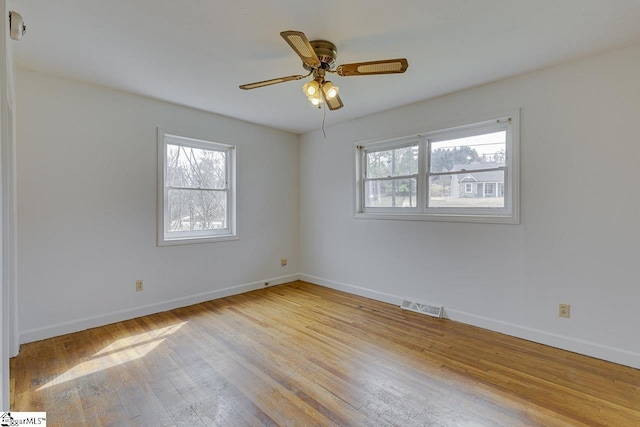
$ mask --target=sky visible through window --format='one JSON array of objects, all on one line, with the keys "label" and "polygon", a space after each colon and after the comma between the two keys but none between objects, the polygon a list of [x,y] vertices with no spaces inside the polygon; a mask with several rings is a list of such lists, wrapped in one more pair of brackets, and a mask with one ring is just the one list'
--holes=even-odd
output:
[{"label": "sky visible through window", "polygon": [[449,149],[457,147],[467,146],[474,149],[480,157],[491,158],[493,159],[498,152],[502,151],[504,153],[506,142],[506,132],[504,131],[497,132],[466,137],[441,141],[432,142],[431,147],[433,151],[437,149]]}]

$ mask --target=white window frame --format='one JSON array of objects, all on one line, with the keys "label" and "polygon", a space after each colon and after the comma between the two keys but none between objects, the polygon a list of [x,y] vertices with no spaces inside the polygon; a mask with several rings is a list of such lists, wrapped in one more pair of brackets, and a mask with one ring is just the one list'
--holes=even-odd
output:
[{"label": "white window frame", "polygon": [[[157,242],[158,246],[165,246],[238,240],[237,231],[236,192],[236,163],[237,149],[235,145],[219,143],[203,137],[191,135],[181,132],[171,131],[158,128],[157,133],[158,155],[158,165]],[[199,230],[169,231],[168,193],[169,187],[166,182],[167,160],[167,145],[179,145],[208,150],[225,152],[226,166],[226,228],[210,230]]]},{"label": "white window frame", "polygon": [[[422,132],[414,136],[375,141],[359,142],[355,144],[355,154],[356,160],[354,186],[354,218],[362,219],[412,220],[520,224],[519,163],[519,109],[511,114],[499,115],[494,119],[432,131]],[[430,144],[434,142],[488,133],[500,130],[506,130],[505,161],[504,172],[505,173],[504,188],[505,207],[501,208],[491,207],[466,208],[454,207],[428,207],[428,184],[431,174],[429,170],[430,152]],[[366,152],[397,148],[413,143],[419,143],[419,175],[417,193],[418,203],[416,208],[394,207],[365,207]]]},{"label": "white window frame", "polygon": [[[396,149],[405,148],[410,146],[419,145],[419,142],[413,137],[411,138],[404,138],[400,140],[396,140],[375,145],[375,151],[384,151],[390,149]],[[419,173],[412,175],[406,175],[402,176],[400,175],[381,178],[374,178],[367,180],[363,177],[362,185],[364,186],[367,181],[375,181],[379,180],[383,181],[387,180],[410,179],[415,179],[419,188],[420,173]],[[397,209],[401,209],[405,212],[410,212],[419,213],[419,206],[407,207],[398,208],[400,207],[376,208],[366,208],[369,210],[380,212],[392,212]],[[364,198],[362,201],[362,206],[364,206]],[[365,167],[364,163],[362,166]],[[364,161],[364,156],[362,160]]]}]

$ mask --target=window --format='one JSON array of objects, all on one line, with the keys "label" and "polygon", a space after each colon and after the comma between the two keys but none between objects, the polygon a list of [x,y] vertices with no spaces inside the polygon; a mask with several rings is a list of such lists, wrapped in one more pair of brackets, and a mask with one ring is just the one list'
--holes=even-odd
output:
[{"label": "window", "polygon": [[418,144],[411,145],[388,149],[366,152],[366,171],[364,181],[366,196],[364,207],[417,207],[417,196],[416,192],[418,176]]},{"label": "window", "polygon": [[473,191],[473,184],[471,183],[465,183],[465,193],[472,193]]},{"label": "window", "polygon": [[158,224],[158,245],[166,245],[196,243],[235,239],[236,234],[235,219],[235,147],[210,141],[183,136],[158,129],[158,167],[159,171]]},{"label": "window", "polygon": [[389,141],[373,142],[357,145],[356,202],[356,218],[401,219],[416,219],[503,223],[519,223],[518,174],[518,132],[517,113],[513,116]]}]

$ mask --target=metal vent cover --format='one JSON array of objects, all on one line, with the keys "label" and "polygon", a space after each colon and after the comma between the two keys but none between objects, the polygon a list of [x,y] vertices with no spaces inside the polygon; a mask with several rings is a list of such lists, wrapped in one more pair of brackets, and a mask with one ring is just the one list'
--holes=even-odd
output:
[{"label": "metal vent cover", "polygon": [[442,316],[443,307],[441,306],[431,304],[405,298],[402,302],[401,307],[403,309],[427,315],[438,318],[441,318]]}]

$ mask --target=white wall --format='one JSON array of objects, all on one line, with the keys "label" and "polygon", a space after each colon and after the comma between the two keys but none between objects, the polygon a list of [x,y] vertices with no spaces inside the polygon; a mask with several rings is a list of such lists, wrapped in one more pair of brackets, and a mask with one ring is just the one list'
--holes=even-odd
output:
[{"label": "white wall", "polygon": [[[637,185],[640,144],[637,125],[640,115],[640,45],[364,118],[327,129],[327,140],[317,131],[301,137],[300,228],[300,277],[320,284],[392,302],[407,297],[443,304],[450,318],[640,368],[639,309],[640,287],[637,273],[640,207]],[[495,111],[500,113],[521,107],[521,186],[522,216],[521,225],[502,225],[353,219],[354,142],[440,129],[483,119]],[[571,303],[571,319],[558,318],[558,303]]]},{"label": "white wall", "polygon": [[[21,343],[260,287],[268,280],[274,284],[297,279],[298,268],[298,136],[291,134],[138,96],[25,70],[19,69],[16,78],[18,134],[18,232],[19,322]],[[238,168],[239,241],[163,247],[156,247],[156,127],[186,132],[237,145]],[[136,278],[144,280],[145,291],[134,292]],[[287,267],[280,266],[280,257],[288,257]]]}]

